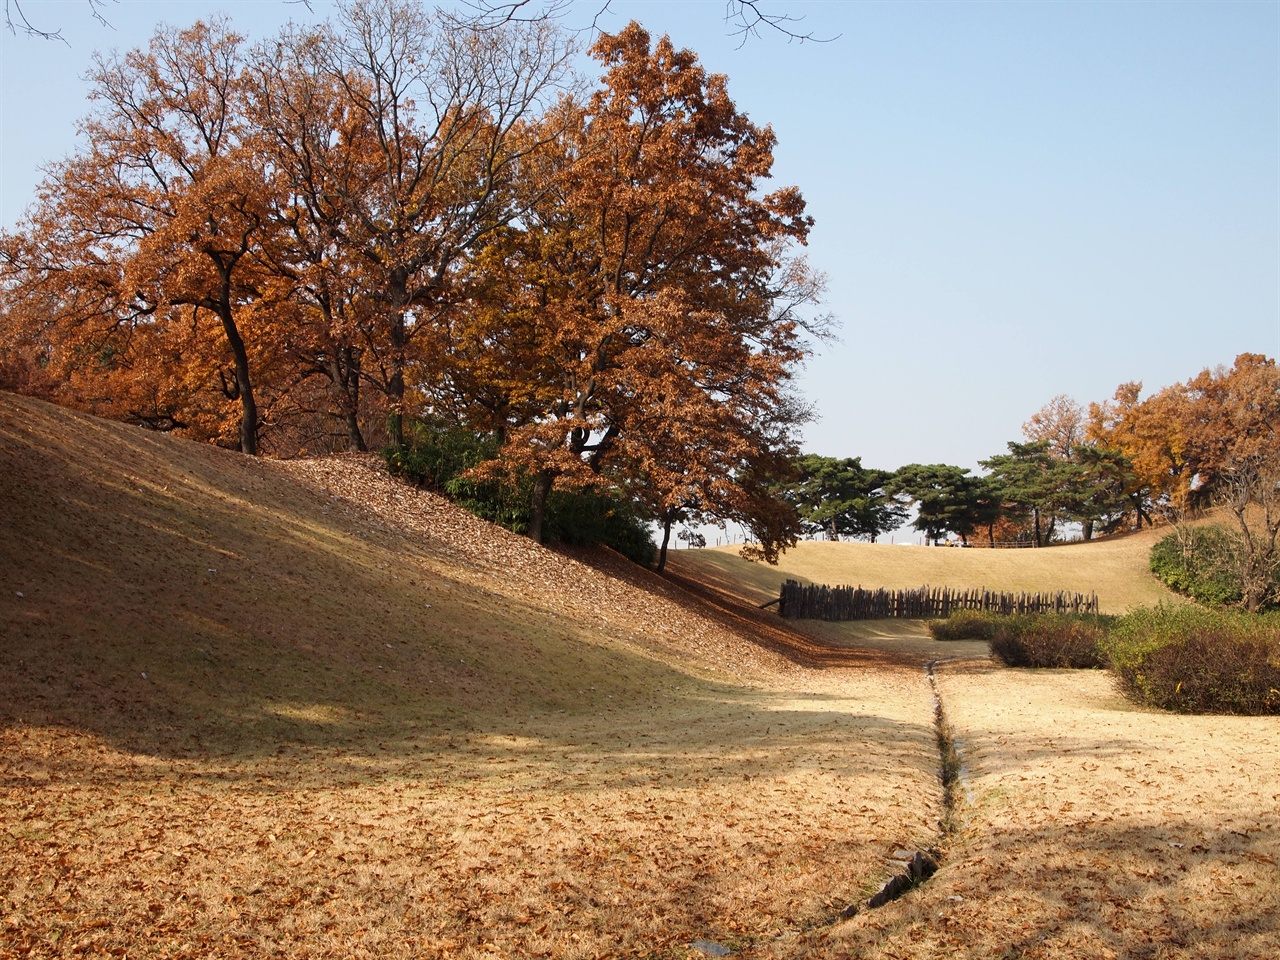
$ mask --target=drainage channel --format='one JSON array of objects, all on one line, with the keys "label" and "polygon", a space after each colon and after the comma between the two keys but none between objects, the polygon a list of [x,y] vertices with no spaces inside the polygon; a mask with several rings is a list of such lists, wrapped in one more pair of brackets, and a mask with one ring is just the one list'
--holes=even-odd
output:
[{"label": "drainage channel", "polygon": [[[879,891],[865,901],[856,902],[844,908],[830,923],[835,923],[849,919],[864,910],[876,909],[896,900],[931,877],[939,868],[943,850],[959,829],[960,792],[963,788],[963,770],[957,750],[957,742],[945,712],[937,680],[937,665],[944,661],[935,659],[925,663],[925,673],[930,685],[934,711],[935,736],[940,758],[940,777],[942,789],[942,816],[938,823],[939,832],[937,844],[926,850],[896,850],[892,859],[901,869],[884,884]],[[723,946],[706,940],[698,940],[688,945],[696,951],[710,957],[730,957],[733,951]]]},{"label": "drainage channel", "polygon": [[941,660],[931,660],[925,664],[925,673],[930,685],[934,709],[935,736],[940,758],[940,778],[942,789],[942,816],[938,823],[939,833],[937,844],[932,848],[921,850],[896,850],[893,859],[902,869],[886,882],[879,891],[864,902],[850,904],[838,915],[838,920],[848,919],[865,909],[876,909],[899,898],[931,877],[940,865],[941,853],[958,829],[959,792],[962,786],[961,767],[954,734],[946,715],[937,680],[937,666]]}]

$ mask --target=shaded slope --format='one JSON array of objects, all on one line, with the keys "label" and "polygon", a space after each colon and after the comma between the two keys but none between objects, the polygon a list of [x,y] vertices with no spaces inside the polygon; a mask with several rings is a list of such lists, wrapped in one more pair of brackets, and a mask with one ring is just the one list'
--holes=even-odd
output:
[{"label": "shaded slope", "polygon": [[[478,521],[432,496],[395,485],[366,459],[341,463],[276,465],[5,395],[0,401],[0,628],[5,636],[0,721],[54,722],[97,731],[133,749],[184,752],[199,746],[236,751],[271,750],[280,740],[305,742],[478,724],[519,711],[586,711],[610,700],[636,702],[690,678],[765,674],[783,662],[675,603],[661,600]],[[354,476],[407,519],[411,535],[322,490]]]},{"label": "shaded slope", "polygon": [[394,483],[366,459],[270,464],[0,394],[0,911],[0,955],[419,957],[675,955],[697,937],[743,944],[768,941],[824,921],[886,874],[885,855],[930,838],[938,802],[928,697],[918,670],[886,660],[874,670],[805,669],[782,624],[717,611],[641,570],[607,573],[476,522],[434,498]]}]

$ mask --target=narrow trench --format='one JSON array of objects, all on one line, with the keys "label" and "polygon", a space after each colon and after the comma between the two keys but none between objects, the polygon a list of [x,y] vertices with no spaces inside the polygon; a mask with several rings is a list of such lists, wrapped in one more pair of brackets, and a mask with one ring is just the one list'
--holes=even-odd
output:
[{"label": "narrow trench", "polygon": [[927,850],[895,850],[895,861],[902,867],[901,871],[890,878],[877,893],[864,902],[851,904],[840,913],[837,920],[849,919],[862,910],[878,908],[897,899],[930,878],[939,868],[943,853],[958,829],[962,767],[958,755],[954,733],[947,718],[937,681],[938,659],[925,663],[925,672],[930,685],[933,700],[935,736],[940,758],[940,778],[942,789],[942,815],[938,823],[939,832],[936,844]]},{"label": "narrow trench", "polygon": [[[866,900],[850,904],[828,922],[832,924],[851,918],[863,910],[876,909],[897,899],[929,879],[939,869],[944,851],[959,829],[960,792],[963,788],[962,769],[953,730],[947,718],[938,686],[936,668],[940,660],[931,660],[924,665],[933,700],[935,736],[940,758],[940,778],[942,789],[942,815],[938,822],[938,837],[934,846],[924,850],[896,850],[894,860],[902,869],[888,880],[877,893]],[[697,952],[709,957],[731,957],[734,951],[719,944],[705,940],[697,940],[688,945]]]}]

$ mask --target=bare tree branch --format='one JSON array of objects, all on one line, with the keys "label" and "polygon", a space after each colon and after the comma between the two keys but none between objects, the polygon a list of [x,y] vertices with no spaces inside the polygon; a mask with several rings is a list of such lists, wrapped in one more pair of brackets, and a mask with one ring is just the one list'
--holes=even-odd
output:
[{"label": "bare tree branch", "polygon": [[[60,27],[56,29],[46,29],[34,25],[23,8],[21,0],[4,0],[4,27],[13,35],[20,33],[33,38],[58,41],[67,44]],[[104,27],[112,28],[102,11],[108,0],[85,0],[90,10],[92,18]]]},{"label": "bare tree branch", "polygon": [[805,18],[776,13],[768,13],[763,8],[763,0],[725,0],[725,23],[734,28],[731,35],[741,37],[740,47],[751,37],[760,38],[762,29],[771,30],[784,36],[789,41],[826,43],[838,39],[840,35],[832,37],[818,37],[812,32],[800,32],[799,26]]},{"label": "bare tree branch", "polygon": [[[785,37],[788,41],[825,43],[838,39],[840,35],[819,38],[813,31],[801,32],[799,26],[805,17],[767,11],[764,6],[765,0],[725,0],[724,21],[731,28],[731,35],[741,37],[740,46],[753,37],[760,38],[763,32],[772,31]],[[472,27],[493,27],[512,22],[530,22],[562,18],[574,5],[574,0],[466,0],[464,6],[474,12],[468,19]],[[610,9],[610,0],[595,0],[589,31],[601,32],[600,20]]]}]

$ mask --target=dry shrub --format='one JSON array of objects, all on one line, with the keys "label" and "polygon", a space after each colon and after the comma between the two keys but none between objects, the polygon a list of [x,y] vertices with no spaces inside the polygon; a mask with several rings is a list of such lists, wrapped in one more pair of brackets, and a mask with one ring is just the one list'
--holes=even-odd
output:
[{"label": "dry shrub", "polygon": [[989,640],[992,653],[1009,666],[1019,667],[1088,669],[1103,666],[1099,645],[1107,633],[1106,618],[1090,615],[1056,614],[1027,614],[1007,617],[997,624]]},{"label": "dry shrub", "polygon": [[1192,608],[1161,608],[1138,610],[1121,619],[1106,645],[1106,654],[1125,694],[1138,702],[1182,713],[1280,714],[1280,617]]},{"label": "dry shrub", "polygon": [[946,641],[980,640],[989,641],[997,631],[1000,619],[998,615],[984,611],[970,610],[960,610],[941,620],[930,621],[927,625],[929,632],[935,640]]}]

